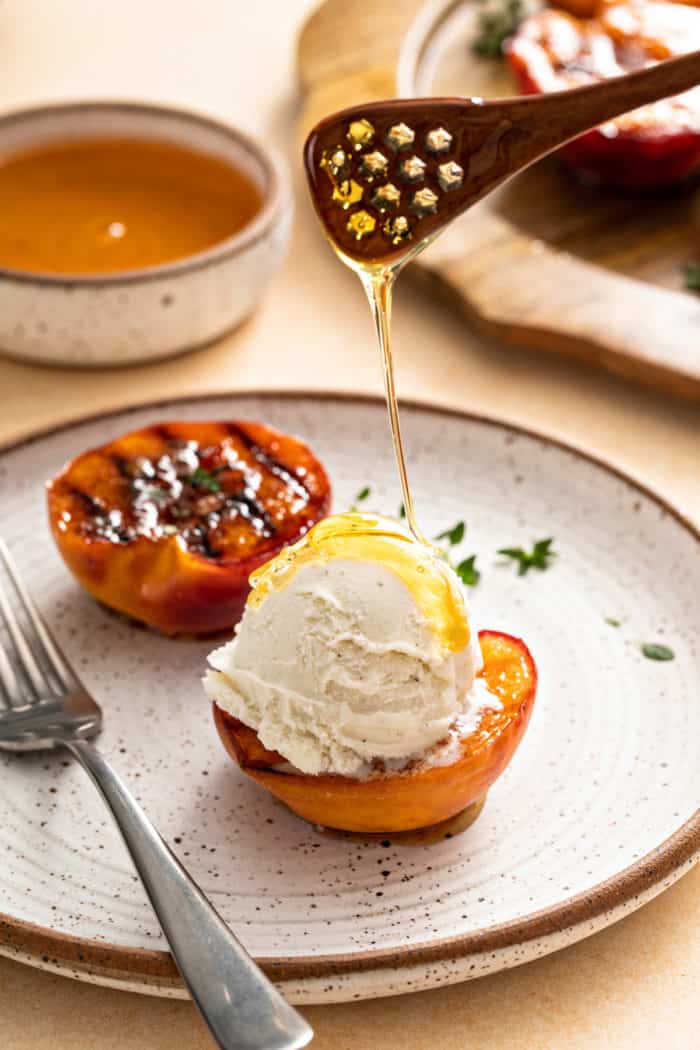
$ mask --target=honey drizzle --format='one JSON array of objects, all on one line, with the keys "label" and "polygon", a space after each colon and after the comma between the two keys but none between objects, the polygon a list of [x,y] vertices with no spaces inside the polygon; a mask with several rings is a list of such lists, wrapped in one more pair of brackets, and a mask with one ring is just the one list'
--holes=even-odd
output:
[{"label": "honey drizzle", "polygon": [[[388,119],[383,128],[362,117],[334,130],[331,137],[320,146],[314,132],[307,142],[305,158],[313,199],[330,243],[340,260],[358,275],[367,297],[377,332],[391,433],[407,522],[414,539],[431,548],[418,524],[409,483],[395,385],[391,337],[391,315],[393,284],[401,269],[433,240],[441,196],[462,185],[464,171],[454,158],[446,162],[443,157],[453,149],[454,136],[439,123],[418,132],[399,119]],[[379,238],[383,249],[380,254],[368,255],[363,251]],[[425,159],[418,154],[419,142],[426,148]],[[415,237],[416,226],[422,227],[422,236]],[[375,185],[375,179],[390,180]],[[404,199],[408,193],[412,198],[409,204]]]},{"label": "honey drizzle", "polygon": [[417,540],[406,526],[387,518],[355,512],[329,516],[318,523],[295,544],[286,548],[251,574],[250,581],[252,588],[247,605],[252,610],[259,609],[272,591],[284,589],[304,565],[320,565],[335,559],[380,564],[399,578],[411,594],[416,605],[431,628],[443,652],[462,652],[469,644],[471,635],[462,592],[454,576],[434,548]]},{"label": "honey drizzle", "polygon": [[391,335],[391,316],[393,284],[399,271],[393,267],[384,267],[378,270],[345,260],[350,264],[360,278],[369,302],[376,328],[382,363],[385,392],[393,445],[400,483],[407,524],[411,532],[419,542],[429,545],[417,522],[409,481],[403,444],[395,385]]}]

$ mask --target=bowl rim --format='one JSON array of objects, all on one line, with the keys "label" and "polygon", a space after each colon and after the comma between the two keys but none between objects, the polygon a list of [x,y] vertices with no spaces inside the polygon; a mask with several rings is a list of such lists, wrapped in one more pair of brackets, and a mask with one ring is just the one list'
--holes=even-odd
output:
[{"label": "bowl rim", "polygon": [[9,127],[41,116],[74,115],[79,120],[83,114],[98,111],[119,111],[126,114],[165,116],[199,126],[224,136],[255,158],[264,169],[267,182],[259,211],[240,230],[205,249],[162,264],[106,273],[54,273],[0,266],[0,280],[24,284],[48,286],[69,291],[79,288],[100,289],[164,279],[199,270],[231,258],[264,238],[285,209],[292,210],[289,176],[282,158],[249,133],[223,121],[186,108],[155,103],[115,99],[95,99],[42,104],[14,110],[0,117],[0,150],[5,130]]}]

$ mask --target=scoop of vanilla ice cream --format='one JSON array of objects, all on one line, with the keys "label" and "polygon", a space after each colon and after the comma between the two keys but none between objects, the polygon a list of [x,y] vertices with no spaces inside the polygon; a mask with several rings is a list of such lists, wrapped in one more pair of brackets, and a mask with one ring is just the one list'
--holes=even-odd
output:
[{"label": "scoop of vanilla ice cream", "polygon": [[[207,695],[223,709],[255,730],[265,747],[277,751],[298,770],[309,774],[334,773],[352,777],[367,775],[376,759],[396,767],[420,756],[448,734],[453,722],[483,700],[473,684],[482,659],[476,631],[470,631],[461,583],[436,552],[430,553],[405,530],[391,521],[399,558],[391,568],[379,549],[374,559],[371,544],[357,547],[319,542],[315,550],[305,539],[295,546],[305,553],[295,564],[293,547],[282,553],[285,581],[275,583],[279,570],[271,563],[262,570],[267,584],[261,597],[254,589],[233,641],[211,653],[204,683]],[[460,648],[449,648],[429,617],[422,588],[439,584],[450,590],[456,616],[463,616]],[[320,524],[331,537],[333,518]],[[364,515],[341,515],[337,519],[365,519]]]}]

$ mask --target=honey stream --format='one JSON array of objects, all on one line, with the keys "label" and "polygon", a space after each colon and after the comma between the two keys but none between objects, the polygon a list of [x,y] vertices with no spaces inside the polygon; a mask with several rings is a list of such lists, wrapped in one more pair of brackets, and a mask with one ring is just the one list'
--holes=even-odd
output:
[{"label": "honey stream", "polygon": [[352,262],[352,267],[360,278],[369,302],[375,324],[381,357],[386,400],[394,451],[399,477],[407,524],[417,540],[429,545],[417,522],[408,476],[402,437],[398,404],[395,387],[394,367],[391,338],[391,316],[393,287],[398,271],[388,266],[377,270]]},{"label": "honey stream", "polygon": [[399,477],[406,522],[415,539],[434,550],[436,546],[426,538],[418,523],[408,475],[396,391],[391,329],[393,291],[394,283],[404,265],[427,246],[428,240],[420,244],[397,262],[385,265],[361,262],[345,254],[333,240],[328,238],[338,258],[358,276],[367,297],[375,326],[383,376],[385,395],[393,447]]},{"label": "honey stream", "polygon": [[[440,627],[440,636],[447,651],[461,651],[470,632],[462,600],[454,602],[453,572],[442,558],[443,552],[425,536],[418,522],[408,475],[396,389],[391,329],[393,285],[403,267],[431,243],[440,227],[433,228],[431,217],[436,214],[438,193],[449,193],[462,185],[464,171],[456,162],[444,159],[454,138],[441,126],[419,134],[401,122],[381,130],[367,120],[359,119],[334,133],[317,156],[312,135],[306,157],[312,195],[329,242],[339,259],[359,277],[370,306],[380,353],[387,410],[408,532],[432,562],[429,570],[414,553],[409,560],[421,576],[407,574],[419,608],[429,610],[428,621]],[[409,846],[425,846],[465,831],[479,815],[485,799],[481,798],[440,825],[397,833],[372,835],[321,828],[331,837],[368,839]],[[419,189],[413,184],[423,183],[427,162],[416,156],[401,155],[418,139],[440,166],[430,179],[438,179]],[[369,529],[362,556],[384,554]],[[392,213],[403,195],[411,194],[410,216]],[[424,220],[423,235],[412,239],[416,215]],[[339,517],[331,528],[331,540],[343,532]],[[387,181],[376,187],[374,179],[389,179],[392,164],[397,184]],[[444,584],[436,597],[429,588],[438,578]],[[379,236],[381,252],[371,255],[371,246]],[[381,237],[402,250],[398,256]],[[370,250],[356,254],[355,248],[361,245]],[[388,143],[389,151],[381,152],[380,143]],[[364,193],[370,206],[375,212],[366,211]],[[403,563],[399,577],[407,578]],[[356,527],[366,530],[367,524],[358,522]],[[348,233],[356,243],[348,246]]]}]

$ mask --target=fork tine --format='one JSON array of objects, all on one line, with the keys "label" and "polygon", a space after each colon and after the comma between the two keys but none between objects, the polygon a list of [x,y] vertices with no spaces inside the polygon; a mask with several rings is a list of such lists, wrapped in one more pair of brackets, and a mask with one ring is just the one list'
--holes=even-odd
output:
[{"label": "fork tine", "polygon": [[13,707],[22,706],[25,702],[23,698],[18,679],[12,666],[3,649],[0,646],[0,687],[3,698],[7,706]]},{"label": "fork tine", "polygon": [[0,609],[21,666],[31,684],[37,699],[41,699],[48,690],[59,696],[72,683],[72,675],[43,622],[33,601],[21,581],[6,543],[0,537],[0,559],[13,588],[19,605],[27,619],[30,629],[26,634],[22,629],[0,585]]},{"label": "fork tine", "polygon": [[47,688],[38,665],[4,591],[0,585],[0,620],[4,625],[8,636],[6,650],[6,658],[16,671],[19,670],[31,690],[30,694],[25,693],[24,702],[32,702],[31,693],[37,701],[41,699]]}]

